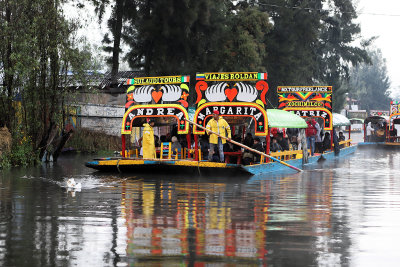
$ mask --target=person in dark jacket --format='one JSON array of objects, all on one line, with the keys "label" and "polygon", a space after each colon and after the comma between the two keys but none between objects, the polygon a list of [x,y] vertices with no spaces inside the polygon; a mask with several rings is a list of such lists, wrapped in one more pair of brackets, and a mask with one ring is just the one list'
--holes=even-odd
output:
[{"label": "person in dark jacket", "polygon": [[247,133],[245,138],[243,144],[249,147],[252,147],[254,143],[254,140],[251,133]]},{"label": "person in dark jacket", "polygon": [[291,140],[294,138],[292,137],[297,137],[299,133],[299,129],[295,128],[288,128],[286,131],[286,133],[288,137],[289,140]]},{"label": "person in dark jacket", "polygon": [[[254,145],[251,147],[254,149],[261,152],[264,152],[262,144],[259,138],[257,137],[255,138],[254,139]],[[253,152],[252,152],[254,156],[254,162],[260,162],[261,155],[257,153]]]},{"label": "person in dark jacket", "polygon": [[277,139],[276,138],[272,138],[271,141],[271,145],[270,149],[272,153],[273,152],[282,151],[282,149],[278,142],[277,143]]},{"label": "person in dark jacket", "polygon": [[322,152],[326,150],[331,148],[331,143],[330,134],[329,132],[325,132],[325,133],[322,144]]},{"label": "person in dark jacket", "polygon": [[334,151],[335,155],[339,155],[340,151],[339,141],[338,140],[338,136],[337,136],[335,128],[333,128],[332,132],[333,134],[332,139],[333,137]]},{"label": "person in dark jacket", "polygon": [[278,133],[277,138],[278,142],[281,147],[282,150],[284,151],[288,151],[289,149],[289,145],[287,139],[283,137],[283,133]]},{"label": "person in dark jacket", "polygon": [[[233,137],[233,140],[239,143],[242,143],[242,140],[239,134],[235,134]],[[234,152],[241,151],[241,147],[235,144],[233,144],[233,150]]]}]

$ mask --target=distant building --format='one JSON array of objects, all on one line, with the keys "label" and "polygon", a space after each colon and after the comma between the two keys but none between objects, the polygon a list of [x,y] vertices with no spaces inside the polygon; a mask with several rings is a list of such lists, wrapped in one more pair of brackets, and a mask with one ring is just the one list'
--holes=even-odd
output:
[{"label": "distant building", "polygon": [[366,110],[361,110],[359,107],[359,100],[351,98],[352,97],[347,96],[346,99],[346,104],[344,109],[342,110],[341,114],[346,116],[350,119],[358,118],[359,119],[364,119],[368,117],[368,114]]},{"label": "distant building", "polygon": [[[126,91],[128,87],[126,81],[132,78],[143,76],[143,72],[137,71],[125,71],[119,72],[116,79],[116,83],[112,83],[111,73],[92,72],[88,71],[85,80],[86,87],[81,84],[72,81],[72,78],[67,83],[67,87],[74,90],[79,90],[78,95],[70,102],[74,103],[69,110],[69,115],[65,124],[69,127],[89,129],[95,131],[102,132],[109,135],[119,136],[121,129],[121,123],[125,110],[124,106],[126,101]],[[68,72],[67,78],[75,74]]]}]

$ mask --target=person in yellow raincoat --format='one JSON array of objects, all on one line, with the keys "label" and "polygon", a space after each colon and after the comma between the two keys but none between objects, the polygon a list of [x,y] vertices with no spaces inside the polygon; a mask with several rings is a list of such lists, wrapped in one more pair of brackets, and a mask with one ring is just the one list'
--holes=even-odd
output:
[{"label": "person in yellow raincoat", "polygon": [[142,146],[143,150],[143,158],[148,159],[152,159],[156,158],[156,154],[155,143],[153,125],[154,127],[154,121],[149,119],[148,123],[143,124],[144,127],[143,132]]},{"label": "person in yellow raincoat", "polygon": [[[226,137],[226,131],[228,135],[227,137],[231,140],[231,130],[229,125],[223,118],[219,116],[219,111],[215,110],[213,113],[213,118],[207,123],[206,128],[207,129],[219,134],[220,135],[224,137]],[[208,157],[209,161],[212,161],[212,157],[217,147],[218,147],[219,152],[219,156],[220,162],[224,162],[223,144],[225,144],[226,140],[218,136],[207,131],[207,134],[210,134],[210,149]]]}]

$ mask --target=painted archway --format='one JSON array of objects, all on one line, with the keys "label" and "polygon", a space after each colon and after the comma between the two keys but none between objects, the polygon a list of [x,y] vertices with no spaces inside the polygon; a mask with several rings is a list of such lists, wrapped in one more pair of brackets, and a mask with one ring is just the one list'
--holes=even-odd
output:
[{"label": "painted archway", "polygon": [[[255,103],[235,102],[211,102],[201,105],[196,111],[194,117],[194,122],[205,127],[207,123],[212,117],[213,111],[218,110],[222,117],[249,117],[254,119],[255,123],[255,136],[266,136],[268,133],[268,123],[267,114],[265,110],[261,107]],[[197,128],[195,125],[192,133],[197,134],[205,134],[205,130]]]},{"label": "painted archway", "polygon": [[172,117],[177,120],[178,130],[178,134],[187,134],[189,130],[189,123],[184,119],[190,119],[187,110],[182,106],[178,104],[155,104],[153,105],[138,105],[130,107],[125,113],[123,117],[122,123],[121,134],[131,134],[133,121],[138,118],[149,118]]}]

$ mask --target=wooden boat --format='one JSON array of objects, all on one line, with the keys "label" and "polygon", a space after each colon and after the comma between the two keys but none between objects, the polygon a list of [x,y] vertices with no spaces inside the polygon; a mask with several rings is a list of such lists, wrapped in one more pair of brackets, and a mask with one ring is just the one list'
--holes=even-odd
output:
[{"label": "wooden boat", "polygon": [[[242,72],[240,73],[201,73],[196,75],[195,96],[195,109],[193,113],[188,110],[190,76],[139,77],[127,81],[128,88],[124,115],[122,122],[122,157],[97,159],[85,163],[87,167],[102,171],[135,172],[140,173],[147,172],[152,173],[156,172],[172,174],[183,173],[207,175],[212,174],[235,175],[242,176],[290,170],[288,164],[300,168],[305,164],[309,164],[317,162],[321,155],[309,157],[307,163],[303,157],[303,151],[299,150],[280,152],[270,152],[270,128],[294,128],[305,129],[307,125],[302,117],[320,117],[325,130],[333,131],[333,116],[331,110],[331,100],[332,88],[327,86],[287,87],[279,87],[280,109],[267,109],[267,97],[268,87],[266,73]],[[265,137],[266,143],[266,157],[262,156],[260,161],[251,165],[244,165],[240,163],[241,152],[225,152],[225,163],[211,162],[203,160],[198,137],[206,133],[200,126],[205,127],[211,117],[214,110],[218,110],[231,127],[233,134],[240,132],[244,138],[245,131],[251,128],[255,136]],[[139,157],[138,150],[133,151],[127,148],[126,140],[132,133],[135,127],[141,127],[147,118],[154,118],[157,126],[177,125],[177,134],[187,135],[188,147],[174,154],[167,143],[163,143],[157,159],[144,159]],[[340,144],[345,146],[340,152],[340,157],[354,152],[356,148],[349,140]],[[336,156],[331,150],[322,155],[326,160]],[[230,164],[229,157],[237,157],[239,161]],[[195,146],[191,147],[191,131],[194,135]],[[193,121],[194,125],[192,129],[187,121]],[[286,166],[276,161],[286,162]],[[276,160],[269,160],[270,155]]]},{"label": "wooden boat", "polygon": [[[400,128],[396,126],[400,124],[400,103],[396,101],[392,101],[390,104],[389,116],[379,115],[381,116],[371,116],[365,119],[364,124],[364,128],[365,129],[369,122],[375,130],[372,136],[371,135],[371,140],[367,140],[366,135],[366,131],[364,129],[364,137],[364,142],[359,143],[359,147],[363,147],[376,146],[390,148],[395,148],[400,147],[400,133],[398,133],[397,128]],[[383,114],[387,114],[382,111],[381,112]]]}]

